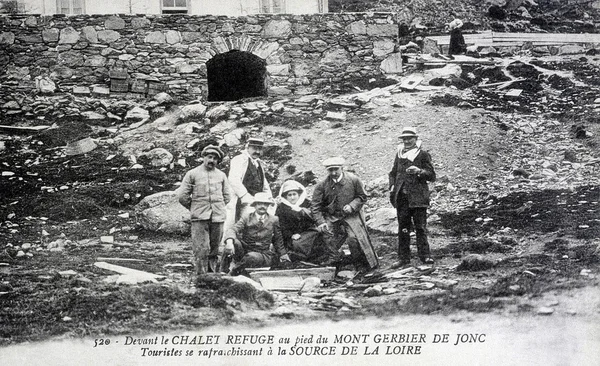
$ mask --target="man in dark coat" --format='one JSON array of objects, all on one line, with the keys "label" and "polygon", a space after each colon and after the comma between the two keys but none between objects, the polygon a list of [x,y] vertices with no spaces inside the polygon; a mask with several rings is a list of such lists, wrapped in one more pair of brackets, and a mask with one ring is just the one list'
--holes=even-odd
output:
[{"label": "man in dark coat", "polygon": [[421,142],[418,138],[415,127],[405,127],[400,136],[403,142],[399,147],[391,170],[389,174],[390,202],[397,209],[397,217],[399,225],[398,240],[398,250],[399,262],[394,267],[404,266],[410,264],[410,238],[411,220],[415,228],[418,254],[421,261],[426,264],[435,263],[431,257],[426,228],[427,220],[427,208],[430,203],[428,183],[435,181],[436,177],[430,154],[421,149]]},{"label": "man in dark coat", "polygon": [[[276,216],[270,215],[267,211],[268,207],[274,205],[274,201],[268,193],[257,193],[254,197],[252,205],[255,209],[255,211],[241,217],[226,234],[224,253],[226,255],[234,254],[235,265],[231,270],[230,275],[238,275],[243,273],[246,268],[265,267],[270,267],[280,261],[291,261],[284,246],[279,224],[279,220]],[[273,247],[275,252],[270,249]]]},{"label": "man in dark coat", "polygon": [[362,207],[366,201],[367,196],[362,183],[358,177],[343,170],[344,159],[339,156],[325,160],[323,164],[328,172],[328,176],[316,185],[313,192],[311,209],[319,229],[324,235],[325,249],[328,259],[324,261],[322,265],[331,265],[339,263],[341,256],[339,250],[345,242],[349,246],[353,263],[358,271],[365,272],[378,267],[378,259],[371,242],[362,213]]}]

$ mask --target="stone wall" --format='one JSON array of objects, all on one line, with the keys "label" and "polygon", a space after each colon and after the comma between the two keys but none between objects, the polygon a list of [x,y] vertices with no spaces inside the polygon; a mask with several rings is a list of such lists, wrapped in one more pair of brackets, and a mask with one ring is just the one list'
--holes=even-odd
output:
[{"label": "stone wall", "polygon": [[[151,80],[166,87],[169,93],[179,99],[205,99],[207,94],[206,62],[217,54],[235,49],[252,53],[266,60],[269,84],[269,95],[301,95],[318,92],[332,83],[359,77],[372,77],[385,72],[401,72],[401,59],[396,47],[398,28],[392,13],[355,13],[351,14],[283,15],[261,15],[241,17],[189,16],[14,16],[0,17],[0,47],[3,51],[0,55],[0,101],[3,106],[17,93],[29,94],[40,90],[40,84],[50,86],[41,90],[51,92],[55,83],[56,92],[72,92],[83,95],[94,93],[107,94],[110,83],[109,70],[125,69],[130,80]],[[126,95],[109,94],[118,97],[132,96],[131,91]]]}]

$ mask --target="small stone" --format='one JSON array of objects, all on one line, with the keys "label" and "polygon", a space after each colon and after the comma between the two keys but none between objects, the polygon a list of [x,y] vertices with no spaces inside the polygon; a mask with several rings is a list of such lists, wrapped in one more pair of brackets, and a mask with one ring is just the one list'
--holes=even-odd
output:
[{"label": "small stone", "polygon": [[123,218],[129,218],[130,216],[130,214],[128,213],[122,213],[124,214],[119,214],[118,217]]},{"label": "small stone", "polygon": [[65,271],[60,271],[59,274],[63,277],[71,277],[77,275],[77,274],[78,273],[73,270],[67,270]]},{"label": "small stone", "polygon": [[396,288],[387,288],[382,290],[383,294],[388,295],[399,292],[400,291]]},{"label": "small stone", "polygon": [[321,284],[321,282],[320,278],[316,277],[308,277],[302,281],[300,290],[299,291],[300,293],[311,292],[319,292]]},{"label": "small stone", "polygon": [[380,296],[383,294],[383,290],[381,285],[377,285],[370,287],[363,291],[363,294],[368,297],[371,297]]},{"label": "small stone", "polygon": [[21,257],[25,256],[25,252],[21,250],[19,250],[16,255],[16,257]]},{"label": "small stone", "polygon": [[554,313],[554,309],[550,307],[542,307],[538,309],[537,314],[542,315],[550,315]]},{"label": "small stone", "polygon": [[66,316],[61,319],[65,322],[69,322],[72,321],[72,318],[68,316]]},{"label": "small stone", "polygon": [[114,237],[112,236],[102,236],[101,235],[100,242],[105,243],[114,243]]}]

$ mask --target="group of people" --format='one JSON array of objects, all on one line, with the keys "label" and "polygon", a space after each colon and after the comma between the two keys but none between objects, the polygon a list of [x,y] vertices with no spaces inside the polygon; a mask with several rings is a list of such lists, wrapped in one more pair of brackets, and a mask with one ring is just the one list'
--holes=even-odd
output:
[{"label": "group of people", "polygon": [[[191,211],[191,233],[195,272],[200,275],[210,272],[226,272],[232,275],[246,274],[246,268],[271,267],[288,262],[306,261],[325,266],[338,266],[352,263],[358,272],[366,273],[379,267],[379,261],[368,233],[362,208],[368,197],[358,176],[344,170],[345,160],[341,157],[333,157],[322,161],[328,175],[314,187],[311,199],[307,197],[307,188],[293,179],[284,182],[276,199],[274,200],[261,159],[265,140],[258,138],[249,138],[243,151],[232,159],[228,176],[216,167],[225,154],[218,146],[210,145],[202,150],[202,164],[186,173],[177,192],[180,203]],[[435,174],[430,155],[421,148],[421,142],[414,128],[405,127],[400,136],[402,140],[389,175],[390,201],[397,211],[399,227],[398,242],[398,261],[393,267],[410,265],[410,230],[415,229],[419,259],[424,263],[432,264],[426,230],[426,211],[429,204],[428,182],[435,181]],[[344,255],[343,246],[349,248],[350,256]],[[224,246],[221,254],[218,249],[223,241]],[[222,258],[233,258],[232,264]]]}]

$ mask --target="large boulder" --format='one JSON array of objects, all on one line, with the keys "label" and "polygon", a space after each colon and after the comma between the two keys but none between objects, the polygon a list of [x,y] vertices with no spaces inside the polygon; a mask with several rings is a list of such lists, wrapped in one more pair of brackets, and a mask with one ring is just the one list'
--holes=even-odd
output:
[{"label": "large boulder", "polygon": [[367,228],[383,233],[388,234],[398,234],[398,225],[396,213],[396,209],[389,207],[391,208],[381,208],[372,213],[370,218],[367,222]]},{"label": "large boulder", "polygon": [[176,191],[164,191],[146,197],[135,207],[137,220],[142,227],[147,230],[168,233],[176,233],[185,234],[189,233],[190,227],[190,212],[179,203],[176,195]]}]

